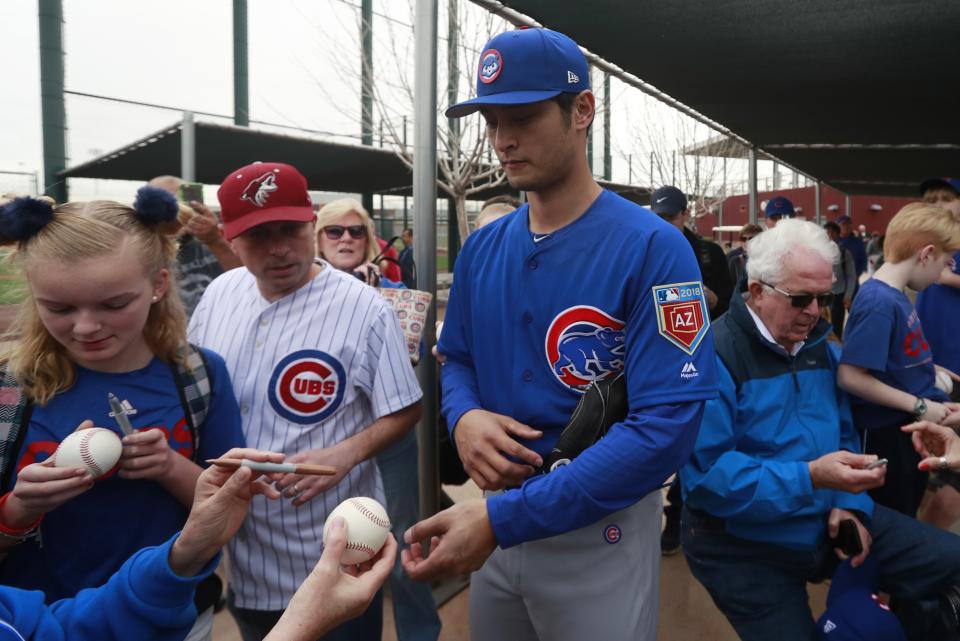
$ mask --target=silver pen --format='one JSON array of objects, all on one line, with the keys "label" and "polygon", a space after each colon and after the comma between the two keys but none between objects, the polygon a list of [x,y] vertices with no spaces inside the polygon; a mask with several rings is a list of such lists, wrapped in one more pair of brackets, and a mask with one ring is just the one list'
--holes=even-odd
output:
[{"label": "silver pen", "polygon": [[113,393],[108,393],[108,401],[112,412],[115,419],[124,435],[129,435],[133,433],[133,429],[127,416],[125,409],[117,397]]}]

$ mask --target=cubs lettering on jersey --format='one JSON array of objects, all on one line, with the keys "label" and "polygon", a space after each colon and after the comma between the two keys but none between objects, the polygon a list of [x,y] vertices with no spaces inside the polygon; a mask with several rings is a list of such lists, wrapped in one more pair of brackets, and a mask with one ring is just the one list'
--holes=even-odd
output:
[{"label": "cubs lettering on jersey", "polygon": [[306,425],[322,421],[336,411],[342,403],[346,381],[346,375],[342,365],[334,356],[318,350],[299,350],[283,358],[275,367],[271,376],[268,392],[270,403],[277,413],[293,422]]}]

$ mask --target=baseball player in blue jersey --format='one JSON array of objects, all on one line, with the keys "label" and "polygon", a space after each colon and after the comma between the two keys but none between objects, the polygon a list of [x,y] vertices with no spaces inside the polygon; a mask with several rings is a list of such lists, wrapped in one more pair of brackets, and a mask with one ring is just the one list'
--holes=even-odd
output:
[{"label": "baseball player in blue jersey", "polygon": [[[315,260],[315,220],[305,178],[292,166],[279,163],[255,163],[231,173],[218,191],[225,236],[246,266],[221,275],[208,286],[190,321],[189,336],[202,346],[216,346],[227,365],[241,411],[242,430],[249,446],[287,454],[286,461],[334,465],[338,474],[327,477],[287,475],[276,484],[289,501],[254,500],[247,520],[230,545],[230,606],[245,641],[260,640],[279,619],[299,585],[305,580],[322,551],[322,529],[328,514],[348,497],[368,496],[384,502],[382,483],[373,456],[399,440],[419,420],[421,392],[409,361],[405,340],[392,307],[376,290],[321,260]],[[379,640],[382,632],[381,599],[377,597],[366,614],[325,635],[324,639]]]},{"label": "baseball player in blue jersey", "polygon": [[[661,514],[660,484],[687,460],[697,434],[704,401],[716,394],[708,311],[692,247],[677,230],[654,214],[603,189],[593,180],[585,155],[586,137],[596,111],[586,62],[575,42],[546,28],[509,31],[492,38],[480,56],[476,98],[448,108],[447,116],[461,117],[479,110],[486,121],[488,137],[512,186],[527,192],[529,204],[471,234],[459,256],[439,350],[447,357],[442,371],[443,410],[466,470],[487,495],[481,500],[462,502],[414,526],[405,534],[404,567],[414,579],[478,570],[471,579],[471,636],[473,640],[655,639]],[[546,473],[538,472],[586,387],[624,371],[629,395],[629,415],[568,464]],[[426,559],[420,541],[433,541]]]}]

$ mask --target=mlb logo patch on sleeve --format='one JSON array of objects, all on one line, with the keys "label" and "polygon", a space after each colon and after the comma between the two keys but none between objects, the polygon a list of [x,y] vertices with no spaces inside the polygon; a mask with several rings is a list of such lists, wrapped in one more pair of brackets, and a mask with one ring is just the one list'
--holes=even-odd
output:
[{"label": "mlb logo patch on sleeve", "polygon": [[652,288],[653,300],[657,316],[659,334],[686,353],[691,355],[695,352],[709,328],[709,315],[702,284],[696,281],[661,285]]}]

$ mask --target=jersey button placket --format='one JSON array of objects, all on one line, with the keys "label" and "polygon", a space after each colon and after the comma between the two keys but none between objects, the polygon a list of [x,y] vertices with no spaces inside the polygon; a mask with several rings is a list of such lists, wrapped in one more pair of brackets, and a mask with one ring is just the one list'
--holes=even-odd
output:
[{"label": "jersey button placket", "polygon": [[534,379],[533,373],[529,370],[525,370],[522,375],[522,379],[526,382],[530,382]]}]

